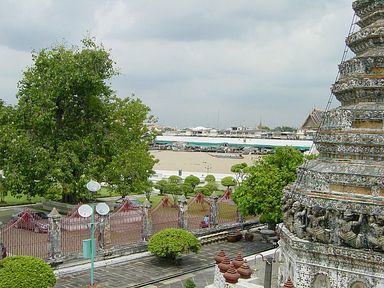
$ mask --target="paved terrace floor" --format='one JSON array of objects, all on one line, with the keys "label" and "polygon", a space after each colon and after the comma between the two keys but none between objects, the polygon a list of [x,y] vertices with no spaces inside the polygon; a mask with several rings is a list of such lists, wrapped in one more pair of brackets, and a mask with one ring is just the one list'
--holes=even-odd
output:
[{"label": "paved terrace floor", "polygon": [[[183,255],[180,264],[171,264],[153,256],[148,256],[118,264],[111,265],[106,267],[99,267],[95,269],[94,278],[98,288],[111,288],[116,287],[120,288],[131,287],[164,288],[182,288],[185,280],[192,279],[198,288],[208,285],[213,283],[214,273],[214,257],[220,249],[224,249],[227,256],[232,259],[240,252],[244,257],[262,252],[274,248],[271,244],[255,241],[250,242],[242,240],[234,243],[228,242],[219,242],[202,246],[201,250],[196,254]],[[56,288],[81,288],[86,287],[90,277],[88,269],[86,271],[64,275],[57,280]]]}]

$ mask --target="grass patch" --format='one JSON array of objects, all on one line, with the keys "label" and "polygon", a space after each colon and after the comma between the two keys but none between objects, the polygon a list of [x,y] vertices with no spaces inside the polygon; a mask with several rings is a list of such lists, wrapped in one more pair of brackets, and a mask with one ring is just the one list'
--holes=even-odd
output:
[{"label": "grass patch", "polygon": [[120,194],[119,194],[114,190],[107,187],[103,187],[97,192],[96,196],[97,198],[112,197],[116,196],[120,196]]},{"label": "grass patch", "polygon": [[[102,187],[98,192],[97,191],[96,198],[100,198],[111,197],[121,196],[121,194],[120,194],[115,190],[108,187]],[[129,194],[128,196],[133,195],[139,195],[134,193],[133,194]],[[142,195],[143,195],[143,193],[139,194]]]},{"label": "grass patch", "polygon": [[0,207],[3,206],[23,205],[26,204],[32,204],[44,201],[44,197],[39,196],[29,197],[25,196],[27,195],[22,195],[21,197],[17,197],[9,195],[8,195],[4,197],[5,202],[0,202]]}]

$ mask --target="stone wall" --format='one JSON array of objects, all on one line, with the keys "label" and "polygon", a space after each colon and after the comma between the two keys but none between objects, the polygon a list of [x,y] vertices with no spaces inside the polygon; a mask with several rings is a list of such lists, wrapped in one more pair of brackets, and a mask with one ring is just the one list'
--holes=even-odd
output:
[{"label": "stone wall", "polygon": [[296,288],[357,288],[375,288],[384,287],[384,254],[370,250],[359,250],[338,246],[307,241],[295,236],[281,224],[280,243],[280,261],[279,282],[281,283],[290,276]]}]

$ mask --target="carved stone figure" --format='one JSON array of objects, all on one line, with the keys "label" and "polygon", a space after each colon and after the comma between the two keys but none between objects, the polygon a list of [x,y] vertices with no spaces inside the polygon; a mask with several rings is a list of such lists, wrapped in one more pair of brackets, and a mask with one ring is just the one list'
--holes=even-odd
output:
[{"label": "carved stone figure", "polygon": [[295,200],[291,198],[286,194],[284,194],[284,195],[281,202],[282,204],[281,209],[283,213],[284,213],[291,209],[292,205],[294,201]]},{"label": "carved stone figure", "polygon": [[297,201],[293,203],[292,209],[294,214],[293,219],[293,233],[299,237],[302,238],[304,238],[305,234],[305,222],[306,208],[301,205],[300,202]]},{"label": "carved stone figure", "polygon": [[316,207],[311,208],[308,214],[309,224],[306,230],[308,233],[311,240],[316,242],[329,243],[330,241],[330,232],[328,228],[327,230],[328,211],[318,206],[314,206]]},{"label": "carved stone figure", "polygon": [[384,251],[384,221],[378,217],[372,216],[370,216],[368,220],[368,225],[367,242],[368,248],[376,250],[379,250]]},{"label": "carved stone figure", "polygon": [[342,244],[356,248],[360,248],[363,247],[363,238],[364,238],[362,233],[360,233],[360,227],[362,223],[363,218],[363,214],[359,214],[359,218],[356,222],[354,219],[354,214],[348,211],[345,211],[342,219],[339,219],[339,223],[340,227],[338,234],[338,235],[341,240]]},{"label": "carved stone figure", "polygon": [[293,220],[294,214],[292,210],[292,207],[294,200],[286,195],[285,194],[282,200],[282,206],[281,208],[284,215],[283,218],[284,223],[288,229],[292,232],[293,230]]}]

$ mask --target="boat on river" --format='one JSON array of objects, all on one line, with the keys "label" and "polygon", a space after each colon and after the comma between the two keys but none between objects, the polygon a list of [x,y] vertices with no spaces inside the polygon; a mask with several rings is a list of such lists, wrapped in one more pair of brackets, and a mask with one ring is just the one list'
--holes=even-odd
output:
[{"label": "boat on river", "polygon": [[208,154],[211,156],[217,158],[236,159],[242,159],[245,157],[240,154],[232,154],[226,153],[224,154]]}]

